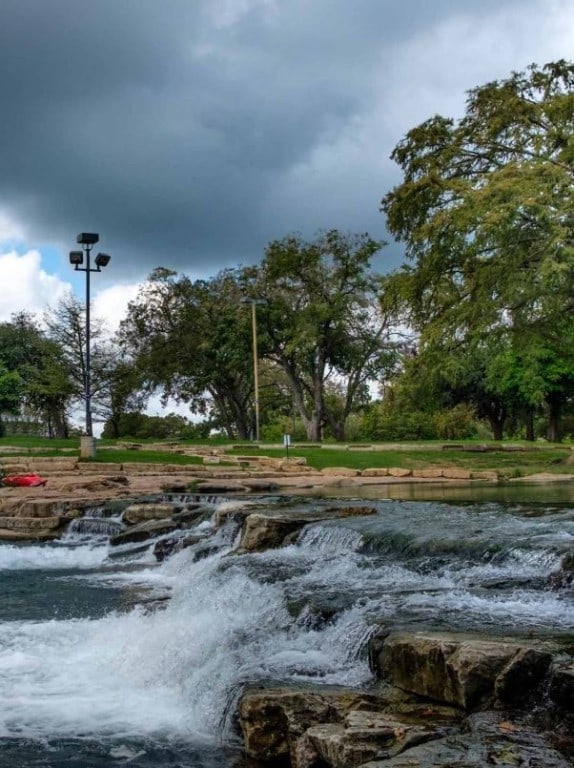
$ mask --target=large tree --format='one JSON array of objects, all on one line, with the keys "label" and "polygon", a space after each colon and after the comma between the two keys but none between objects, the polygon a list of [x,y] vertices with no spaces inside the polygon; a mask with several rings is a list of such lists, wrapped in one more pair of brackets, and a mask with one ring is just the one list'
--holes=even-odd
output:
[{"label": "large tree", "polygon": [[18,400],[12,410],[34,416],[43,423],[49,435],[62,437],[67,435],[67,426],[66,411],[74,389],[71,378],[71,371],[66,362],[62,347],[55,341],[48,338],[34,317],[25,311],[13,315],[10,321],[0,324],[0,361],[11,374],[13,382],[15,376],[20,383],[18,388],[13,390],[14,395],[18,391]]},{"label": "large tree", "polygon": [[[270,243],[261,266],[245,272],[253,298],[263,298],[267,302],[258,314],[265,356],[282,368],[289,382],[295,407],[304,422],[308,439],[321,440],[323,427],[328,424],[336,439],[344,439],[345,423],[354,406],[368,398],[368,382],[383,375],[395,358],[395,349],[389,342],[391,330],[388,316],[381,312],[377,299],[381,286],[380,276],[372,270],[370,261],[383,245],[366,235],[349,235],[333,230],[321,234],[310,242],[295,234]],[[335,399],[326,397],[330,385],[336,387],[339,397]]]},{"label": "large tree", "polygon": [[[512,356],[538,360],[535,389],[532,385],[532,370],[523,365],[524,381],[512,381],[513,392],[520,391],[531,405],[546,403],[550,414],[549,436],[557,439],[559,411],[574,381],[573,350],[558,337],[572,339],[574,296],[574,65],[561,60],[476,88],[469,93],[465,115],[459,122],[437,115],[409,132],[391,155],[403,170],[403,182],[385,196],[382,203],[391,233],[405,244],[409,263],[387,282],[387,300],[394,298],[408,307],[408,321],[421,333],[421,345],[459,347],[464,354],[479,355],[496,348]],[[487,369],[486,382],[494,380]]]},{"label": "large tree", "polygon": [[210,415],[232,435],[244,439],[249,436],[252,420],[251,408],[253,387],[252,376],[251,333],[248,313],[239,305],[243,294],[237,270],[226,270],[207,281],[195,281],[166,269],[161,268],[154,271],[136,299],[130,303],[120,334],[123,346],[132,355],[150,390],[159,389],[165,399],[172,397],[181,402],[189,403],[191,412]]},{"label": "large tree", "polygon": [[[46,332],[49,339],[60,347],[62,366],[69,372],[69,397],[73,404],[77,407],[85,404],[87,395],[87,360],[85,310],[84,304],[72,295],[68,294],[44,313],[44,321],[47,328]],[[97,412],[105,395],[113,366],[113,357],[110,340],[106,336],[103,320],[92,317],[90,324],[91,343],[90,348],[90,382],[89,393],[93,412]],[[92,411],[88,415],[90,423],[85,425],[88,434],[92,434]]]}]

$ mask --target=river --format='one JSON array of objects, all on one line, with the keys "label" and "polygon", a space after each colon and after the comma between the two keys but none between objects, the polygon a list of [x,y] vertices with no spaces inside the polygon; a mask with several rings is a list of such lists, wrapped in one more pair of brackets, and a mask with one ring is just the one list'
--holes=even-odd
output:
[{"label": "river", "polygon": [[[217,531],[208,518],[196,527],[199,542],[157,565],[150,548],[110,548],[104,526],[90,533],[72,531],[62,541],[44,544],[0,544],[0,768],[97,768],[101,766],[214,768],[240,765],[240,743],[232,721],[241,686],[256,681],[303,681],[361,686],[371,683],[365,649],[369,636],[381,622],[392,626],[571,637],[574,632],[574,600],[571,589],[553,589],[548,577],[574,547],[574,506],[567,498],[558,501],[554,490],[550,501],[373,500],[353,501],[376,509],[376,515],[307,525],[294,546],[236,557],[226,556],[236,543],[238,529],[232,521]],[[347,502],[300,498],[296,504],[302,508]],[[284,503],[278,498],[256,500],[264,508]],[[220,502],[209,500],[213,512]]]}]

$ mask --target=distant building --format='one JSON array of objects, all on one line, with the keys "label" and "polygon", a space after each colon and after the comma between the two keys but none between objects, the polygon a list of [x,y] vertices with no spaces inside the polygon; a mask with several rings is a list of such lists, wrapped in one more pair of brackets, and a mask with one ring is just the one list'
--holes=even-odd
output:
[{"label": "distant building", "polygon": [[20,435],[37,436],[47,436],[48,431],[45,424],[34,415],[24,413],[16,414],[3,412],[5,413],[0,413],[0,435],[7,436],[16,436]]}]

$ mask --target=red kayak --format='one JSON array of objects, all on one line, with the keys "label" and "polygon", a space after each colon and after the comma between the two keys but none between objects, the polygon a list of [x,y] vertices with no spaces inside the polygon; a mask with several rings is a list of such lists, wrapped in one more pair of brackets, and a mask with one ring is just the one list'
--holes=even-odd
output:
[{"label": "red kayak", "polygon": [[0,478],[0,483],[5,486],[18,487],[29,487],[44,486],[47,482],[47,480],[36,474],[28,474],[24,475],[11,475]]}]

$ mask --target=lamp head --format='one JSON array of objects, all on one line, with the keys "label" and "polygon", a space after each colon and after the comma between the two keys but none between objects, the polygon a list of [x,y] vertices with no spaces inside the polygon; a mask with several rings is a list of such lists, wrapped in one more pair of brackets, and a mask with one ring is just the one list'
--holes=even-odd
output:
[{"label": "lamp head", "polygon": [[77,242],[84,245],[93,245],[99,241],[99,235],[96,233],[80,233],[77,237]]},{"label": "lamp head", "polygon": [[83,251],[71,251],[69,254],[69,259],[70,263],[74,266],[80,266],[83,262]]},{"label": "lamp head", "polygon": [[111,257],[107,254],[103,253],[98,253],[95,259],[95,263],[98,268],[102,268],[107,266],[110,261]]}]

